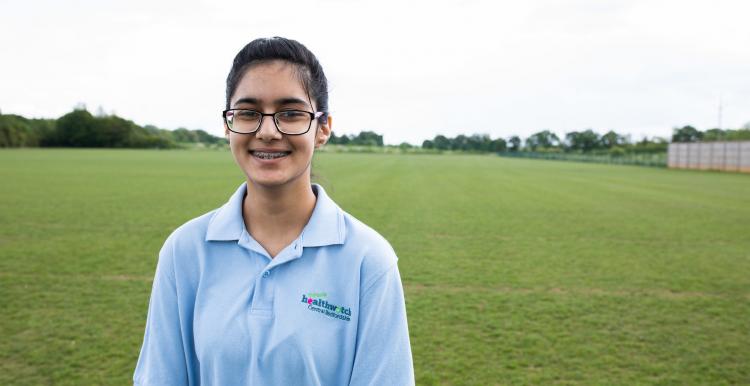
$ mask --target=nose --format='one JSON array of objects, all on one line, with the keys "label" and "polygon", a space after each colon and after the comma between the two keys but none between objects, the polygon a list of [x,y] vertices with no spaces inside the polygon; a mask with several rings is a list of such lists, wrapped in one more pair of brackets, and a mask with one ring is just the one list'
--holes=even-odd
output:
[{"label": "nose", "polygon": [[263,116],[260,127],[258,129],[255,134],[257,139],[264,141],[270,141],[274,139],[281,139],[281,133],[278,131],[274,121],[273,116]]}]

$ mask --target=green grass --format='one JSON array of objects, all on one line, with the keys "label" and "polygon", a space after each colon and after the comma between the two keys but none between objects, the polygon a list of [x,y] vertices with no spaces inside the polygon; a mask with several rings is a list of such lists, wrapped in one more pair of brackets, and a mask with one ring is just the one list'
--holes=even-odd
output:
[{"label": "green grass", "polygon": [[[384,234],[397,250],[405,294],[418,385],[568,384],[750,384],[750,175],[504,158],[492,156],[347,154],[319,154],[314,162],[317,178],[343,208]],[[129,384],[141,344],[151,282],[159,249],[166,236],[177,226],[224,203],[244,177],[225,151],[55,150],[0,150],[0,321],[0,385],[38,385]]]}]

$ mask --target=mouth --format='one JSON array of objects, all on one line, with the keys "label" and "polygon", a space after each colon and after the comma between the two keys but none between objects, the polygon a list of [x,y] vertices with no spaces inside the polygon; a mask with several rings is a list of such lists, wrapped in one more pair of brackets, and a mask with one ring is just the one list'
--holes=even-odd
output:
[{"label": "mouth", "polygon": [[250,150],[249,153],[254,157],[260,159],[266,160],[270,160],[279,159],[288,156],[292,151],[270,151]]}]

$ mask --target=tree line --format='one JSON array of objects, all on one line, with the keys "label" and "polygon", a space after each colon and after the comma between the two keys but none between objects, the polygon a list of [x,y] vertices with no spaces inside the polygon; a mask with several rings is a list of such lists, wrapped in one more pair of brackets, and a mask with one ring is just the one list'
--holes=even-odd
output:
[{"label": "tree line", "polygon": [[[655,137],[651,138],[645,137],[638,141],[632,141],[630,136],[621,134],[611,130],[603,134],[598,133],[591,129],[568,132],[562,137],[549,130],[543,130],[535,133],[524,139],[517,136],[493,139],[487,134],[461,135],[451,138],[439,134],[430,140],[425,140],[422,144],[422,148],[428,149],[482,152],[569,152],[618,155],[632,153],[640,154],[665,152],[669,142],[667,138]],[[672,142],[725,141],[750,140],[750,122],[739,129],[710,129],[703,132],[691,126],[685,126],[673,129]]]},{"label": "tree line", "polygon": [[332,132],[327,143],[337,145],[346,145],[369,146],[376,146],[380,147],[384,146],[383,136],[372,131],[363,131],[356,135],[345,135],[337,136]]},{"label": "tree line", "polygon": [[[152,125],[140,126],[131,121],[112,114],[108,115],[101,112],[93,115],[83,107],[77,107],[73,111],[55,119],[31,119],[12,114],[0,114],[0,147],[97,147],[120,148],[177,148],[182,143],[200,143],[208,145],[227,145],[227,139],[214,136],[202,130],[190,130],[183,128],[172,130],[161,129]],[[336,135],[332,133],[328,143],[343,145],[374,146],[384,147],[383,136],[372,131],[363,131],[356,135]]]},{"label": "tree line", "polygon": [[[108,115],[100,111],[94,116],[83,107],[79,107],[56,119],[31,119],[16,115],[0,115],[0,147],[33,147],[37,146],[60,147],[162,148],[176,148],[185,143],[199,143],[207,145],[227,145],[227,139],[214,136],[202,130],[190,130],[183,128],[172,130],[161,129],[152,125],[140,126],[131,121],[112,114]],[[522,139],[516,135],[505,138],[492,138],[487,134],[459,135],[452,137],[437,135],[432,139],[425,140],[421,145],[422,149],[479,152],[568,152],[618,155],[632,153],[656,153],[665,152],[669,141],[663,137],[645,138],[639,141],[632,141],[630,137],[611,130],[601,135],[591,129],[567,132],[562,138],[550,130],[542,130]],[[724,141],[750,140],[750,122],[739,129],[711,129],[702,132],[691,125],[673,129],[672,142]],[[371,131],[363,131],[358,134],[341,135],[331,134],[328,144],[384,147],[383,135]],[[400,148],[412,148],[409,143],[401,143]]]},{"label": "tree line", "polygon": [[178,148],[184,143],[199,143],[207,145],[219,145],[227,143],[226,139],[214,136],[202,130],[190,130],[183,128],[172,130],[161,129],[152,125],[140,126],[131,121],[115,115],[98,114],[94,116],[84,108],[80,107],[56,119],[31,119],[12,114],[0,114],[0,147],[96,147],[119,148]]},{"label": "tree line", "polygon": [[750,140],[750,121],[740,129],[728,129],[726,130],[715,128],[704,131],[701,131],[689,125],[681,128],[675,129],[672,138],[672,142],[703,142],[726,141],[731,141]]},{"label": "tree line", "polygon": [[487,134],[461,135],[451,138],[439,134],[431,140],[425,140],[422,144],[422,148],[428,149],[480,152],[562,152],[599,153],[645,153],[666,151],[668,140],[661,138],[645,138],[637,142],[631,142],[630,137],[611,131],[601,135],[591,129],[569,132],[562,138],[549,130],[543,130],[533,134],[524,139],[516,135],[506,138],[492,138]]}]

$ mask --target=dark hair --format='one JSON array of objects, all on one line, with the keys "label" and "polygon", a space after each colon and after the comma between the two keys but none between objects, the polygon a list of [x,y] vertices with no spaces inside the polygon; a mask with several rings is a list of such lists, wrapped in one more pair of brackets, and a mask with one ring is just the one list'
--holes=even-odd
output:
[{"label": "dark hair", "polygon": [[308,96],[316,102],[317,110],[325,113],[319,118],[319,122],[323,123],[327,120],[328,110],[328,88],[327,79],[320,64],[314,54],[303,45],[297,41],[280,37],[255,39],[242,48],[235,57],[226,82],[226,108],[230,109],[230,98],[234,93],[240,80],[244,74],[252,65],[273,60],[282,60],[296,65],[297,73]]}]

